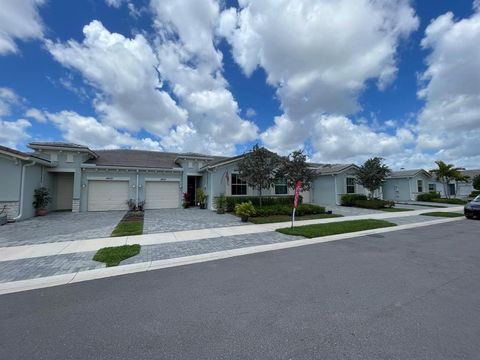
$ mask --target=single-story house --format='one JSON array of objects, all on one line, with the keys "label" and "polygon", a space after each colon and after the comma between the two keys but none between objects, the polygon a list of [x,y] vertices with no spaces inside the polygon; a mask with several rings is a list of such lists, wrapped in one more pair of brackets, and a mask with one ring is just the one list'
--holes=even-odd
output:
[{"label": "single-story house", "polygon": [[[316,170],[317,176],[312,183],[310,190],[310,196],[309,201],[313,203],[325,205],[340,205],[342,195],[347,194],[360,194],[367,195],[369,192],[356,182],[356,173],[358,166],[354,164],[312,164],[312,167]],[[375,193],[374,196],[381,198],[381,193]]]},{"label": "single-story house", "polygon": [[[50,211],[65,210],[75,212],[94,211],[127,210],[127,201],[132,200],[136,203],[145,201],[145,209],[177,208],[182,205],[183,193],[190,193],[192,204],[196,203],[197,189],[201,187],[207,196],[208,209],[214,209],[214,198],[222,193],[228,196],[242,196],[257,195],[256,191],[239,178],[236,165],[242,156],[228,157],[214,156],[192,153],[176,153],[125,149],[107,150],[92,150],[82,145],[58,142],[33,142],[28,145],[34,153],[26,153],[5,147],[0,147],[0,211],[6,204],[9,220],[20,220],[34,216],[33,193],[36,188],[44,186],[50,190],[53,200],[49,207]],[[292,195],[294,190],[287,188],[285,182],[279,181],[275,186],[263,192],[264,195]],[[309,192],[302,193],[305,202],[309,202]]]},{"label": "single-story house", "polygon": [[416,200],[419,194],[431,192],[438,192],[441,186],[430,173],[422,169],[416,169],[412,170],[407,170],[393,171],[386,179],[382,186],[383,200],[403,201],[412,201]]},{"label": "single-story house", "polygon": [[[462,170],[459,172],[463,175],[468,176],[468,182],[458,182],[452,181],[448,184],[447,189],[448,194],[450,197],[465,198],[469,196],[471,192],[475,190],[473,187],[473,177],[480,175],[480,169],[474,169],[470,170]],[[438,189],[442,197],[445,197],[445,192],[444,188],[441,183]]]}]

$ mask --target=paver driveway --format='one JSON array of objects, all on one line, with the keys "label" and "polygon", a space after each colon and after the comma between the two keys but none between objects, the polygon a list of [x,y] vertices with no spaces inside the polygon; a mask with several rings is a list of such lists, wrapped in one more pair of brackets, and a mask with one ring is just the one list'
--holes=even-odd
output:
[{"label": "paver driveway", "polygon": [[203,210],[196,208],[189,208],[187,209],[168,209],[146,210],[144,220],[144,234],[190,230],[231,226],[236,226],[244,224],[238,217],[228,214],[224,214],[220,215],[213,211],[205,209]]},{"label": "paver driveway", "polygon": [[84,212],[80,213],[62,212],[53,212],[44,217],[37,217],[11,224],[8,224],[0,227],[0,247],[46,243],[109,237],[112,231],[124,215],[126,211],[111,211],[107,212]]}]

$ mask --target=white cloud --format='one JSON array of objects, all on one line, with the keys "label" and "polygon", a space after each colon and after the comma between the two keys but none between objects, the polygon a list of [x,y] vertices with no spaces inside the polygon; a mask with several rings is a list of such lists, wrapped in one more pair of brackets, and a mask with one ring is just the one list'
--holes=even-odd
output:
[{"label": "white cloud", "polygon": [[10,53],[18,53],[18,48],[15,42],[17,40],[39,39],[43,37],[43,26],[42,21],[38,12],[39,7],[45,3],[45,0],[2,0],[0,14],[0,55],[4,55]]},{"label": "white cloud", "polygon": [[345,114],[358,110],[357,97],[368,79],[377,79],[378,88],[385,88],[394,78],[397,72],[396,52],[400,39],[406,37],[418,27],[418,19],[407,0],[399,0],[387,2],[363,0],[342,0],[338,1],[320,0],[270,0],[260,1],[242,0],[235,24],[232,9],[224,13],[218,30],[232,45],[234,58],[246,74],[250,75],[257,67],[261,67],[267,72],[267,82],[277,88],[277,93],[288,116],[295,120],[319,111]]},{"label": "white cloud", "polygon": [[0,87],[0,116],[10,115],[11,111],[11,106],[16,105],[21,104],[22,100],[12,89],[4,87]]},{"label": "white cloud", "polygon": [[21,143],[25,141],[30,137],[26,131],[31,127],[31,123],[25,119],[21,119],[14,121],[5,121],[0,119],[0,144],[12,148],[16,148]]},{"label": "white cloud", "polygon": [[149,138],[138,139],[126,132],[121,132],[111,126],[103,124],[93,117],[80,115],[72,111],[62,111],[57,113],[45,113],[44,116],[60,129],[63,137],[66,141],[86,145],[93,149],[112,149],[125,147],[137,149],[162,150],[158,142]]},{"label": "white cloud", "polygon": [[257,115],[257,111],[256,113],[255,109],[251,108],[247,108],[245,113],[246,117],[251,118]]},{"label": "white cloud", "polygon": [[31,118],[37,121],[37,122],[44,123],[48,120],[47,119],[44,113],[38,109],[34,108],[31,108],[27,110],[25,114],[26,117]]},{"label": "white cloud", "polygon": [[124,1],[125,0],[105,0],[106,4],[113,7],[118,8],[121,6]]},{"label": "white cloud", "polygon": [[85,38],[81,44],[72,39],[66,43],[47,41],[47,47],[56,60],[65,66],[79,71],[87,82],[97,89],[97,96],[94,102],[94,106],[103,121],[109,125],[131,131],[138,131],[142,128],[158,136],[168,134],[171,127],[185,122],[187,117],[186,111],[178,106],[166,91],[162,90],[163,84],[159,80],[156,73],[157,59],[152,49],[143,35],[137,35],[132,39],[127,38],[120,34],[109,32],[100,22],[96,20],[85,26],[83,30]]},{"label": "white cloud", "polygon": [[431,22],[425,32],[425,36],[421,43],[423,48],[431,51],[426,60],[427,69],[421,76],[422,85],[418,93],[419,97],[426,101],[426,106],[420,111],[418,129],[419,137],[418,141],[420,149],[424,149],[435,152],[436,156],[459,165],[477,167],[480,162],[480,147],[477,142],[480,137],[480,54],[479,50],[480,36],[480,11],[479,7],[471,17],[457,21],[450,12],[440,16]]},{"label": "white cloud", "polygon": [[170,134],[162,140],[162,144],[168,149],[197,151],[213,153],[230,154],[235,153],[235,145],[256,139],[258,130],[255,124],[240,117],[238,104],[228,88],[228,84],[222,74],[222,53],[215,48],[216,43],[215,30],[218,25],[220,14],[219,4],[212,0],[199,2],[194,0],[180,2],[171,0],[153,1],[150,5],[155,15],[155,26],[158,33],[156,44],[159,61],[159,70],[161,75],[169,84],[180,103],[189,112],[189,123],[171,130]]},{"label": "white cloud", "polygon": [[[333,2],[326,0],[301,0],[297,1],[279,0],[254,1],[242,0],[238,11],[230,9],[223,11],[217,30],[231,45],[234,58],[248,77],[259,66],[266,71],[267,83],[275,87],[284,113],[274,119],[274,124],[261,135],[262,141],[271,148],[281,153],[286,153],[298,148],[311,147],[313,159],[317,161],[355,161],[374,154],[386,155],[400,150],[415,139],[411,130],[393,128],[393,135],[383,131],[394,123],[380,126],[375,118],[370,126],[361,119],[356,124],[342,114],[352,113],[360,109],[357,99],[369,80],[376,80],[378,88],[382,90],[394,80],[397,71],[396,54],[399,42],[417,29],[419,21],[408,0],[399,0],[387,2],[360,0],[342,0]],[[373,145],[365,146],[366,140]]]}]

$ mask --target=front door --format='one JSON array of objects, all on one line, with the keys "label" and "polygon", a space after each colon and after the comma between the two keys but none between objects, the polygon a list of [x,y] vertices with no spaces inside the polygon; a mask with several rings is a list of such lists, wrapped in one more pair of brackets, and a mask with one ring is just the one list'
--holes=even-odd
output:
[{"label": "front door", "polygon": [[187,192],[190,196],[190,205],[193,206],[195,205],[196,189],[196,177],[194,176],[188,176],[187,179]]},{"label": "front door", "polygon": [[72,210],[73,188],[73,181],[74,173],[56,173],[56,210]]},{"label": "front door", "polygon": [[449,195],[455,196],[456,194],[455,184],[448,184],[449,188]]}]

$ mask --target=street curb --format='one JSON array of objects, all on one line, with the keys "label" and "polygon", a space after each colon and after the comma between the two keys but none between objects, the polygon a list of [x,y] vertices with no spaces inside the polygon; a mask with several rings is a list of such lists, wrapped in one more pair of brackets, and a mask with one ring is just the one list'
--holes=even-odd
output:
[{"label": "street curb", "polygon": [[328,242],[383,233],[405,230],[414,228],[465,220],[462,218],[449,218],[419,223],[401,225],[393,227],[375,229],[308,239],[303,239],[284,242],[215,252],[190,256],[132,264],[106,268],[96,269],[72,273],[32,279],[0,283],[0,295],[55,286],[129,274],[205,262],[258,253],[291,248]]}]

